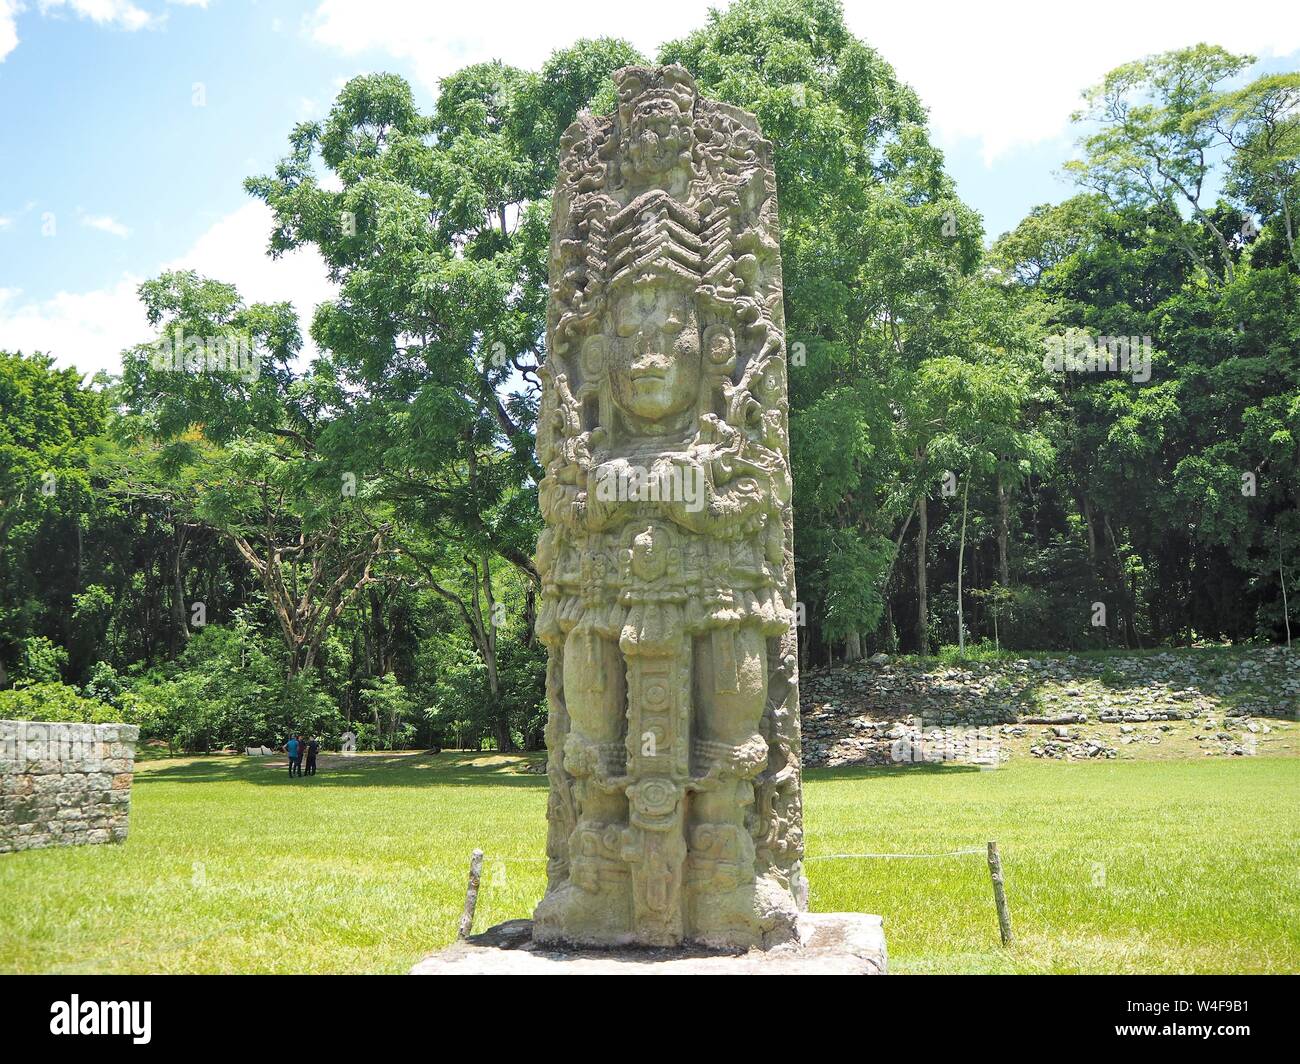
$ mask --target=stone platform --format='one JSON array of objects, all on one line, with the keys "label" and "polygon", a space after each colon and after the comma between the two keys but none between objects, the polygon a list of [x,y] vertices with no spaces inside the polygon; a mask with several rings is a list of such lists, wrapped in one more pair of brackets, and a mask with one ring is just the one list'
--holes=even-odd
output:
[{"label": "stone platform", "polygon": [[880,916],[856,913],[804,913],[799,916],[799,942],[763,951],[729,954],[696,950],[630,948],[610,950],[545,947],[534,945],[530,919],[504,922],[421,960],[410,974],[433,975],[869,975],[886,973],[886,947]]}]

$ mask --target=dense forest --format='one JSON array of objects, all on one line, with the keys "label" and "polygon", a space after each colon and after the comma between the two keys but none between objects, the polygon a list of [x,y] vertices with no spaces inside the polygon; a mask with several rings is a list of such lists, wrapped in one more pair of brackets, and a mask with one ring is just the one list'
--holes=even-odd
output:
[{"label": "dense forest", "polygon": [[139,287],[155,335],[122,353],[122,375],[87,380],[40,352],[0,352],[0,718],[129,720],[178,749],[282,743],[287,731],[358,732],[362,746],[538,747],[543,739],[545,656],[534,639],[538,368],[544,356],[550,197],[561,133],[581,110],[612,111],[611,70],[652,58],[687,66],[706,94],[753,111],[776,148],[790,361],[790,417],[803,666],[812,667],[877,653],[1164,646],[1206,641],[1289,643],[1300,616],[1300,73],[1248,76],[1255,60],[1204,44],[1132,61],[1082,94],[1074,197],[1038,208],[996,240],[959,196],[928,133],[925,106],[873,49],[847,32],[836,0],[741,0],[650,58],[617,40],[578,40],[535,71],[479,63],[446,78],[429,114],[400,77],[376,73],[345,84],[324,121],[296,125],[276,170],[245,182],[277,219],[269,254],[315,248],[338,289],[312,320],[309,357],[293,306],[245,303],[234,278],[168,272]]}]

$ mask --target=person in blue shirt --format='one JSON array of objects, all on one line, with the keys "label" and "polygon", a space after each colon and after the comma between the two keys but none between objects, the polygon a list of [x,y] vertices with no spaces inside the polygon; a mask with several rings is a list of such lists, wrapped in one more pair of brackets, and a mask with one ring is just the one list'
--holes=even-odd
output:
[{"label": "person in blue shirt", "polygon": [[286,749],[289,757],[289,774],[291,777],[301,774],[302,745],[296,733],[290,737],[286,745]]}]

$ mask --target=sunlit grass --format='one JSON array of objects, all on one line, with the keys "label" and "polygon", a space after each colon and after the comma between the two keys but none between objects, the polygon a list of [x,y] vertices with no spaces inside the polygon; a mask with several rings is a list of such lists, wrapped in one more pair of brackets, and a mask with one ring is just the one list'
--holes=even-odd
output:
[{"label": "sunlit grass", "polygon": [[[1300,970],[1300,760],[1263,757],[1215,761],[1067,764],[1018,761],[991,773],[953,768],[809,771],[806,798],[813,909],[881,912],[895,971],[1288,971]],[[323,759],[320,777],[292,782],[279,764],[233,757],[161,760],[138,766],[129,841],[125,845],[0,854],[0,970],[11,972],[401,972],[427,951],[451,941],[463,901],[469,852],[478,845],[488,853],[476,927],[528,915],[544,885],[545,778],[521,772],[524,759],[447,754]],[[1000,948],[987,870],[981,855],[924,860],[816,860],[832,853],[935,852],[982,845],[992,837],[1002,846],[1017,946]]]},{"label": "sunlit grass", "polygon": [[1294,971],[1300,968],[1300,764],[1296,759],[1252,758],[1173,762],[1068,764],[1022,760],[988,773],[959,767],[811,772],[807,820],[810,855],[850,852],[942,852],[999,841],[1017,944],[1009,951],[1000,947],[987,864],[982,855],[920,860],[810,861],[814,909],[866,908],[883,914],[895,972],[991,971],[1068,972]]}]

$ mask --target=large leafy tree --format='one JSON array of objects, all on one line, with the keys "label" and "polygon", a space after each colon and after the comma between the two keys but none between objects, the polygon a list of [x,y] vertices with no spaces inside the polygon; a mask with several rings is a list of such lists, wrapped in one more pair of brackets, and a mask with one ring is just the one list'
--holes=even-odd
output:
[{"label": "large leafy tree", "polygon": [[[1213,189],[1212,175],[1222,135],[1215,121],[1224,84],[1253,62],[1253,57],[1232,54],[1219,47],[1201,44],[1124,64],[1109,72],[1101,83],[1085,91],[1086,106],[1074,119],[1095,124],[1095,130],[1083,138],[1084,157],[1066,165],[1080,182],[1100,192],[1118,205],[1152,206],[1164,212],[1185,253],[1213,283],[1232,278],[1239,249],[1239,218],[1225,220],[1208,201]],[[1181,212],[1189,213],[1211,244],[1186,237],[1198,231],[1180,226]]]},{"label": "large leafy tree", "polygon": [[[215,529],[230,542],[258,580],[286,644],[289,676],[313,669],[327,633],[358,594],[378,578],[374,567],[384,559],[391,525],[368,496],[367,484],[321,445],[337,416],[337,398],[329,384],[297,373],[292,364],[300,345],[296,315],[290,305],[244,304],[233,286],[185,272],[166,274],[140,287],[150,321],[161,328],[160,339],[125,352],[122,396],[130,415],[120,421],[118,434],[143,446],[155,441],[163,447],[154,466],[159,477],[172,482],[171,499],[183,505],[189,523]],[[213,338],[239,345],[245,360],[208,364],[206,353]]]},{"label": "large leafy tree", "polygon": [[462,620],[485,667],[498,740],[507,749],[513,737],[499,681],[497,628],[501,625],[493,575],[500,559],[535,581],[531,558],[537,527],[532,427],[544,334],[550,186],[560,134],[613,69],[641,58],[621,42],[597,40],[558,53],[535,75],[498,63],[477,64],[444,79],[432,114],[421,114],[405,81],[389,74],[361,77],[345,86],[325,123],[300,125],[291,136],[291,151],[272,175],[249,179],[248,190],[271,205],[277,219],[272,254],[307,245],[319,249],[340,296],[319,308],[311,330],[322,351],[314,373],[336,415],[320,443],[333,462],[364,476],[393,517],[392,543],[404,556],[403,573],[443,598]]},{"label": "large leafy tree", "polygon": [[[531,576],[529,555],[536,530],[531,432],[544,321],[549,198],[560,133],[583,106],[603,112],[613,106],[610,71],[642,58],[620,41],[581,41],[531,75],[498,63],[473,65],[444,80],[432,114],[420,113],[406,84],[390,74],[358,79],[346,86],[325,123],[299,126],[276,173],[247,182],[277,213],[273,254],[311,243],[321,251],[341,294],[318,312],[312,334],[323,351],[318,374],[334,382],[343,414],[331,430],[331,445],[376,478],[397,519],[399,541],[417,573],[460,612],[492,676],[494,648],[472,600],[451,587],[482,588],[497,556]],[[835,0],[741,0],[696,33],[662,47],[658,60],[685,64],[708,94],[752,110],[776,146],[792,374],[792,436],[797,468],[797,549],[808,616],[825,640],[856,640],[880,620],[891,563],[931,472],[915,453],[899,454],[903,394],[925,358],[960,354],[967,341],[940,324],[954,315],[980,258],[981,226],[957,196],[928,137],[922,104],[874,51],[848,33]]]},{"label": "large leafy tree", "polygon": [[0,688],[8,683],[8,670],[19,661],[24,639],[51,638],[61,646],[83,642],[81,628],[88,612],[99,612],[89,600],[77,607],[77,596],[87,590],[83,580],[86,563],[85,541],[95,508],[89,470],[94,438],[102,431],[108,409],[103,395],[86,386],[76,369],[56,370],[51,356],[0,351],[0,504]]},{"label": "large leafy tree", "polygon": [[1295,266],[1300,267],[1300,243],[1297,239],[1297,229],[1300,224],[1300,72],[1264,75],[1239,89],[1220,93],[1207,104],[1207,118],[1232,154],[1227,190],[1264,221],[1276,220],[1275,231],[1283,238],[1285,249]]},{"label": "large leafy tree", "polygon": [[711,13],[707,27],[661,49],[660,60],[682,63],[696,75],[704,92],[753,111],[774,148],[780,202],[788,343],[791,349],[791,446],[795,465],[796,547],[800,589],[815,636],[804,644],[845,640],[852,654],[881,618],[894,558],[934,473],[922,452],[905,447],[907,397],[920,366],[930,357],[958,355],[965,344],[941,325],[956,312],[980,259],[981,229],[978,218],[960,200],[927,133],[925,108],[877,52],[848,32],[836,0],[747,0]]}]

